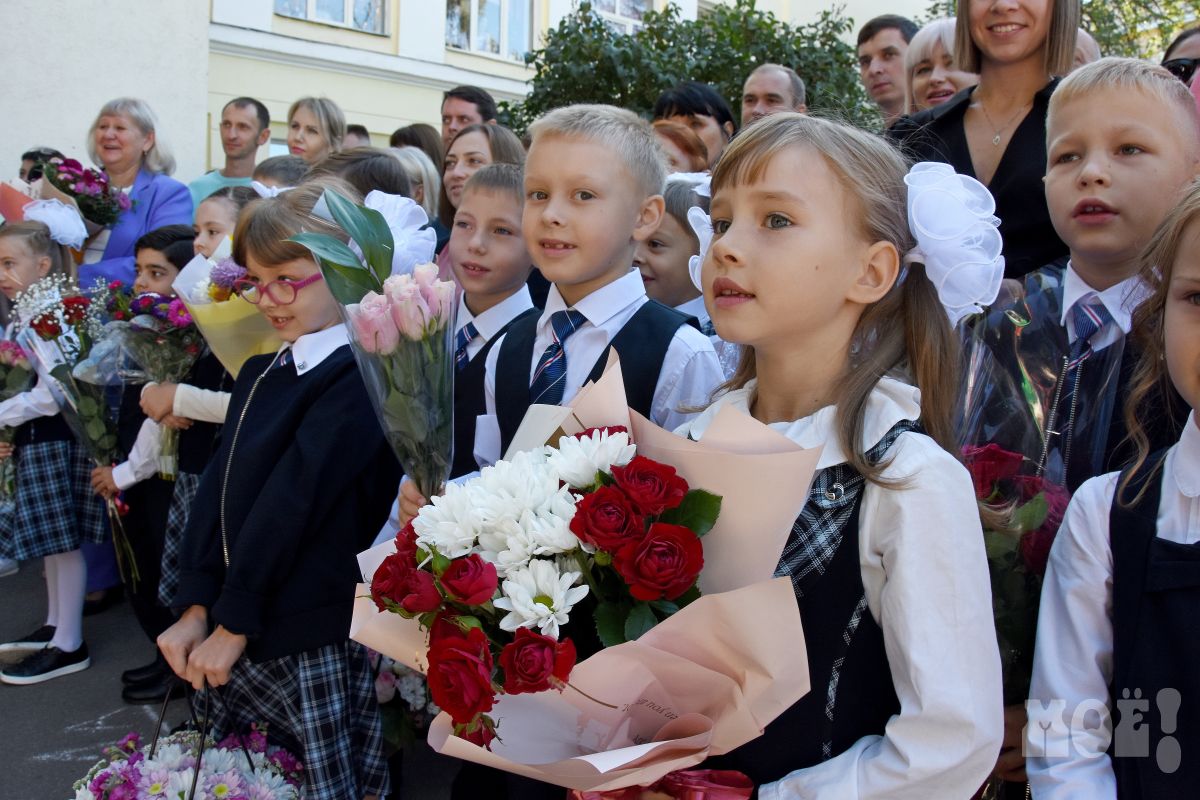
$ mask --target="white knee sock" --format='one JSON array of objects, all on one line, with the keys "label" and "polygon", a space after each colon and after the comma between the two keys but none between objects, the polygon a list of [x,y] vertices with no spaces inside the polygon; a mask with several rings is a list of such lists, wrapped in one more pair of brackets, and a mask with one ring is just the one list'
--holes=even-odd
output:
[{"label": "white knee sock", "polygon": [[43,566],[47,591],[47,601],[48,607],[46,621],[47,626],[56,627],[58,623],[59,612],[58,593],[58,574],[57,563],[52,555],[43,559]]},{"label": "white knee sock", "polygon": [[86,589],[86,567],[83,555],[80,549],[48,557],[47,561],[54,560],[57,572],[58,619],[55,633],[51,645],[65,652],[73,652],[82,645],[82,613]]}]

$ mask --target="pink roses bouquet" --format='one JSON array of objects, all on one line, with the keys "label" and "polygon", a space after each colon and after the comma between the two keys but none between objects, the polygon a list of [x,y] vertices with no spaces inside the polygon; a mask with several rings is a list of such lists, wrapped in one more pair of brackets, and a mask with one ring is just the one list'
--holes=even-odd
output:
[{"label": "pink roses bouquet", "polygon": [[420,264],[409,274],[392,274],[394,240],[384,217],[377,210],[357,205],[329,190],[322,197],[333,219],[346,231],[362,253],[361,259],[348,245],[330,236],[305,232],[291,238],[312,251],[349,327],[354,354],[384,431],[407,476],[427,498],[436,495],[448,477],[452,465],[455,289],[453,282],[436,280],[437,268],[434,264]]}]

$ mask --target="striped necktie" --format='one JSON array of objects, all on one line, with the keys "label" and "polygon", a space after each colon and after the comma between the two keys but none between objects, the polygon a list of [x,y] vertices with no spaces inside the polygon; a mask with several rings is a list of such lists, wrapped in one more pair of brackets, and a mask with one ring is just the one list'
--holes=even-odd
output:
[{"label": "striped necktie", "polygon": [[469,361],[467,350],[469,343],[480,334],[472,322],[467,322],[458,332],[456,336],[456,340],[455,363],[457,371],[462,371],[467,365]]},{"label": "striped necktie", "polygon": [[546,348],[539,361],[530,386],[530,402],[552,405],[558,405],[563,398],[566,378],[566,356],[563,343],[587,320],[582,313],[574,309],[568,309],[555,312],[551,315],[553,342]]},{"label": "striped necktie", "polygon": [[1113,319],[1104,305],[1094,297],[1077,302],[1072,308],[1070,314],[1072,327],[1076,337],[1071,350],[1068,368],[1073,369],[1086,360],[1094,353],[1091,340]]}]

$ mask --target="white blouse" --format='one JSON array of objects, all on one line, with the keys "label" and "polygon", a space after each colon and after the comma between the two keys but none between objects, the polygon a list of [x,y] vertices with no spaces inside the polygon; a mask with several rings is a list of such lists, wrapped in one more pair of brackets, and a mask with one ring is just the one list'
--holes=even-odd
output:
[{"label": "white blouse", "polygon": [[[1113,472],[1088,480],[1076,490],[1051,550],[1042,592],[1030,695],[1033,702],[1027,741],[1029,779],[1035,798],[1116,798],[1116,782],[1107,748],[1109,740],[1107,731],[1097,726],[1098,713],[1082,713],[1088,708],[1107,708],[1113,667],[1112,588],[1113,570],[1109,518],[1120,473]],[[1186,545],[1200,541],[1200,427],[1193,411],[1178,443],[1169,450],[1164,463],[1157,523],[1159,537]],[[1079,711],[1080,724],[1071,724]]]},{"label": "white blouse", "polygon": [[[869,483],[864,488],[859,521],[859,561],[870,614],[880,626],[901,712],[889,719],[883,736],[867,736],[833,759],[795,772],[758,790],[762,800],[802,798],[876,798],[925,800],[972,797],[990,774],[1000,750],[1003,728],[1000,660],[993,619],[989,576],[972,480],[964,466],[927,436],[909,432],[901,434],[887,455],[891,460],[881,477],[905,482],[901,488],[886,488]],[[898,421],[920,417],[919,389],[898,380],[883,377],[867,401],[864,450],[876,444]],[[835,407],[829,406],[804,419],[769,425],[805,448],[824,444],[818,469],[847,461],[836,436]],[[721,405],[729,403],[747,412],[753,381],[746,388],[731,392],[678,432],[698,438]]]}]

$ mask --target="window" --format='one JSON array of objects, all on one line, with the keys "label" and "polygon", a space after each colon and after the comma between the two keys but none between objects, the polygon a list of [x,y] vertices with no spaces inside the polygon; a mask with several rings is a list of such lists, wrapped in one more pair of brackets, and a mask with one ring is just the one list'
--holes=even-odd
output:
[{"label": "window", "polygon": [[641,22],[645,14],[652,10],[653,5],[652,0],[594,0],[593,7],[615,32],[629,34],[636,32],[641,26]]},{"label": "window", "polygon": [[381,35],[385,33],[385,0],[274,0],[274,10],[278,15],[328,24]]},{"label": "window", "polygon": [[525,54],[531,49],[532,35],[532,0],[450,0],[447,4],[446,31],[446,46],[474,52],[490,54],[517,61],[523,61]]}]

